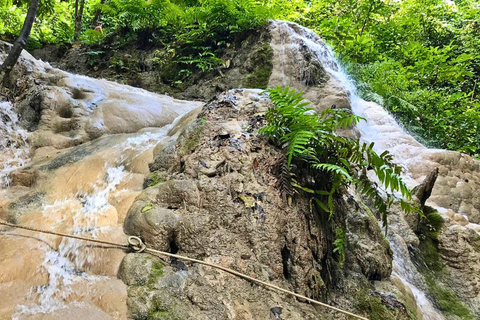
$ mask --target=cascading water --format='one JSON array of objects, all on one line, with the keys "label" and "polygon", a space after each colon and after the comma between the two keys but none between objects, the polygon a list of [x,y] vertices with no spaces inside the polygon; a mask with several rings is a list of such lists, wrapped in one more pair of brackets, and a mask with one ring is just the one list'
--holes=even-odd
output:
[{"label": "cascading water", "polygon": [[[290,55],[289,60],[293,61],[298,60],[300,65],[306,50],[320,61],[330,77],[330,81],[335,81],[345,93],[348,98],[353,113],[365,118],[367,122],[361,122],[357,127],[361,140],[368,143],[375,142],[374,150],[382,152],[387,149],[393,154],[396,162],[407,167],[409,163],[427,149],[401,128],[392,116],[379,105],[373,102],[367,102],[358,96],[355,86],[336,59],[331,49],[312,31],[293,23],[284,21],[271,21],[272,43],[274,50],[274,59],[282,61],[286,60],[285,56]],[[413,293],[425,320],[440,320],[445,318],[430,302],[425,292],[426,286],[423,277],[416,269],[410,258],[407,244],[399,235],[395,234],[395,225],[391,225],[388,237],[394,254],[394,266],[392,275],[400,279],[404,285],[409,287]],[[304,86],[304,82],[311,82],[311,79],[299,79],[298,74],[295,70],[285,70],[285,63],[279,63],[280,70],[275,75],[275,70],[270,86],[279,85],[290,85],[306,91],[306,97],[316,103],[315,89],[310,89]],[[404,179],[412,186],[416,185],[407,169]],[[285,52],[286,47],[291,49]],[[292,74],[297,76],[292,78]]]},{"label": "cascading water", "polygon": [[[68,233],[95,238],[106,238],[111,230],[117,228],[117,218],[111,212],[115,210],[112,203],[116,199],[111,195],[129,191],[120,187],[135,178],[135,173],[126,169],[131,166],[134,161],[160,143],[171,138],[168,133],[172,127],[176,125],[183,116],[182,114],[171,124],[160,129],[140,134],[131,135],[123,142],[114,147],[118,152],[118,157],[103,156],[104,168],[92,185],[91,191],[83,191],[61,201],[44,205],[41,210],[45,218],[52,216],[58,216],[62,218],[52,227],[59,228],[63,225],[69,225]],[[79,240],[63,238],[56,249],[47,247],[41,269],[48,274],[48,283],[32,289],[27,299],[28,303],[17,306],[12,319],[32,319],[28,316],[52,313],[58,310],[74,305],[78,306],[82,305],[81,299],[72,298],[75,294],[75,286],[81,283],[86,285],[109,280],[107,276],[101,276],[88,272],[92,265],[98,264],[98,260],[102,260],[102,254],[92,249],[85,243]],[[47,242],[49,236],[42,236]],[[40,250],[46,246],[40,245]]]},{"label": "cascading water", "polygon": [[0,102],[0,187],[4,187],[9,185],[11,181],[9,174],[19,168],[25,166],[29,150],[27,142],[26,143],[27,132],[19,126],[17,115],[13,109],[13,105],[8,102]]},{"label": "cascading water", "polygon": [[[24,52],[22,59],[42,81],[36,81],[46,84],[42,89],[46,93],[41,102],[42,115],[33,132],[29,133],[21,128],[13,104],[0,101],[0,219],[38,228],[125,243],[127,238],[123,231],[123,223],[129,207],[142,190],[145,177],[149,172],[148,164],[153,161],[155,146],[173,143],[183,127],[188,124],[188,116],[203,104],[199,102],[183,101],[107,81],[69,74],[53,68]],[[0,301],[0,318],[20,320],[54,319],[127,319],[126,285],[115,276],[125,253],[118,249],[77,240],[30,233],[18,229],[0,228],[0,259],[2,270],[0,274],[0,294],[9,298]]]},{"label": "cascading water", "polygon": [[[182,115],[201,105],[193,102],[187,103],[106,81],[71,75],[25,56],[33,68],[41,74],[39,83],[48,83],[42,107],[45,112],[36,130],[28,135],[33,157],[30,162],[27,133],[18,126],[18,119],[10,103],[0,101],[0,219],[11,218],[24,225],[125,243],[122,225],[128,209],[142,190],[145,176],[149,172],[147,164],[153,160],[155,146],[168,141],[170,127],[180,125]],[[407,170],[405,178],[410,187],[415,186],[435,167],[440,166],[443,175],[455,172],[446,178],[439,177],[429,204],[457,218],[472,217],[480,201],[472,190],[480,189],[480,177],[471,172],[480,172],[479,164],[456,153],[425,148],[403,130],[391,115],[376,103],[364,101],[357,95],[355,87],[334,57],[333,53],[315,33],[294,23],[273,20],[270,27],[275,66],[268,86],[287,85],[306,91],[306,97],[317,106],[351,107],[353,112],[368,119],[358,125],[356,134],[365,142],[374,142],[377,151],[388,149]],[[51,319],[124,319],[126,315],[126,286],[115,277],[124,254],[117,249],[94,246],[84,242],[31,234],[17,230],[0,229],[0,259],[2,266],[0,277],[0,317],[27,320],[41,319],[46,316]],[[394,253],[393,276],[412,291],[425,319],[444,319],[427,298],[425,281],[415,268],[410,258],[408,244],[393,222],[388,236]],[[11,179],[15,170],[24,175],[35,175],[34,179]],[[480,231],[480,226],[463,220],[461,227]],[[452,184],[457,186],[455,192],[450,192]],[[16,215],[9,217],[11,206]],[[328,89],[314,85],[324,85],[326,80]],[[174,119],[176,123],[165,127]]]}]

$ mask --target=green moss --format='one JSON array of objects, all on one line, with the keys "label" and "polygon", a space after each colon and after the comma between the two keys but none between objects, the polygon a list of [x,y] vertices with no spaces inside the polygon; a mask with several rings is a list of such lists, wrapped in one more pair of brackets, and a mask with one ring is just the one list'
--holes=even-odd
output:
[{"label": "green moss", "polygon": [[160,177],[158,173],[156,172],[152,174],[151,175],[149,178],[150,184],[149,182],[149,187],[157,185],[159,183],[164,181],[165,179],[165,177]]},{"label": "green moss", "polygon": [[440,214],[434,209],[430,207],[426,206],[424,209],[424,217],[421,218],[418,227],[418,232],[421,237],[426,238],[437,239],[439,233],[443,227],[444,221]]},{"label": "green moss", "polygon": [[460,301],[455,293],[442,284],[435,278],[433,274],[430,274],[425,277],[428,287],[429,292],[434,299],[440,310],[446,314],[449,319],[454,319],[457,317],[463,320],[473,320],[475,319],[468,308]]},{"label": "green moss", "polygon": [[243,86],[249,88],[253,88],[266,89],[272,72],[273,66],[273,50],[268,43],[266,44],[258,50],[253,63],[255,67],[254,71],[250,74],[244,82]]},{"label": "green moss", "polygon": [[440,256],[438,250],[438,244],[436,240],[431,238],[426,238],[421,240],[419,245],[419,249],[421,253],[421,258],[424,263],[428,269],[433,272],[434,271],[441,271],[442,267],[443,267],[441,263]]},{"label": "green moss", "polygon": [[448,319],[456,319],[469,320],[474,318],[470,311],[459,299],[456,293],[447,287],[450,277],[449,273],[445,270],[438,251],[438,245],[437,236],[443,225],[443,220],[439,214],[432,209],[427,207],[425,213],[425,218],[422,218],[419,225],[420,241],[419,247],[420,253],[419,259],[424,263],[419,263],[420,267],[418,269],[425,279],[428,287],[428,292],[433,299],[438,308],[446,315]]},{"label": "green moss", "polygon": [[180,304],[179,304],[177,299],[173,297],[165,291],[161,291],[156,293],[153,298],[152,302],[152,306],[147,316],[147,320],[183,320],[189,318]]},{"label": "green moss", "polygon": [[408,316],[411,320],[418,320],[418,318],[416,312],[411,306],[404,304],[405,305]]},{"label": "green moss", "polygon": [[370,295],[366,291],[362,291],[358,294],[355,306],[359,312],[367,314],[370,320],[395,320],[398,318],[394,311],[390,310],[384,305],[379,297]]},{"label": "green moss", "polygon": [[163,276],[163,267],[164,267],[161,261],[157,261],[153,263],[148,280],[147,284],[150,286],[152,286],[157,282],[158,278]]},{"label": "green moss", "polygon": [[205,129],[205,124],[200,121],[200,123],[198,124],[190,131],[182,142],[181,146],[179,149],[179,155],[182,156],[190,153],[195,149],[199,142]]}]

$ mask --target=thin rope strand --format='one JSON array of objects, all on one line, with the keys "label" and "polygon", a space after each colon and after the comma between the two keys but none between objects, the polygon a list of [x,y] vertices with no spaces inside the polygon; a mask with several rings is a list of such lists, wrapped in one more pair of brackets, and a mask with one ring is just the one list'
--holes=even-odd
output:
[{"label": "thin rope strand", "polygon": [[[7,222],[0,221],[0,225],[47,234],[86,241],[114,246],[120,248],[127,249],[132,248],[136,251],[143,251],[153,255],[158,255],[170,257],[199,264],[218,269],[255,283],[296,297],[308,301],[313,304],[321,306],[358,319],[367,320],[369,319],[355,314],[332,306],[282,288],[272,284],[249,276],[234,270],[204,261],[179,255],[161,251],[149,248],[144,245],[140,238],[136,237],[130,237],[129,240],[130,245],[121,244],[109,241],[74,235],[64,233],[45,230],[12,224]],[[136,243],[130,240],[135,240]]]}]

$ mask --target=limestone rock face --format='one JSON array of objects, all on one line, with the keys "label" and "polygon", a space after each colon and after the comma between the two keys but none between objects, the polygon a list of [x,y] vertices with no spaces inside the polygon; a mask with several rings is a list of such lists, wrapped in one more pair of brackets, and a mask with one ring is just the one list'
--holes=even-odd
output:
[{"label": "limestone rock face", "polygon": [[[368,280],[386,280],[390,277],[392,253],[373,214],[354,200],[343,199],[339,214],[346,215],[345,228],[348,240],[344,274],[335,271],[333,264],[339,258],[334,256],[327,235],[331,231],[311,209],[307,198],[298,197],[290,207],[277,190],[277,168],[283,156],[281,151],[255,132],[263,123],[262,113],[270,104],[269,97],[257,90],[238,89],[228,91],[205,106],[198,118],[182,132],[178,144],[168,147],[168,162],[161,152],[149,168],[155,170],[148,180],[150,185],[138,196],[128,212],[124,226],[125,232],[143,237],[147,246],[203,260],[236,270],[316,299],[321,299],[330,289],[330,299],[345,308],[355,310],[355,297],[373,288],[368,284]],[[186,307],[192,319],[266,319],[280,315],[282,319],[321,319],[330,314],[337,319],[345,319],[341,314],[333,314],[328,310],[315,308],[273,291],[254,286],[243,280],[217,270],[203,266],[174,260],[163,267],[164,276],[160,276],[155,286],[140,289],[134,284],[129,285],[129,309],[135,314],[155,311],[155,307],[160,302]],[[168,283],[172,283],[166,297],[162,291]],[[131,263],[127,255],[122,266]],[[136,267],[132,267],[132,274],[136,274]],[[404,311],[398,311],[400,319]]]},{"label": "limestone rock face", "polygon": [[444,263],[451,276],[448,283],[452,288],[475,314],[480,314],[480,237],[479,233],[471,229],[454,224],[446,227],[439,237],[439,252]]},{"label": "limestone rock face", "polygon": [[[339,132],[343,135],[360,138],[362,142],[375,144],[373,148],[379,154],[387,150],[392,154],[395,162],[405,168],[403,175],[404,180],[411,189],[420,185],[419,202],[436,210],[444,224],[437,234],[431,235],[431,225],[424,229],[425,234],[419,234],[418,226],[419,222],[417,215],[405,215],[397,208],[393,207],[389,218],[390,230],[388,237],[394,249],[394,279],[398,284],[399,277],[418,288],[413,290],[426,318],[442,318],[442,311],[450,317],[452,312],[461,318],[479,318],[479,288],[476,274],[478,266],[478,246],[472,244],[480,233],[480,200],[478,191],[480,187],[480,161],[460,152],[426,148],[398,124],[393,116],[374,101],[366,101],[357,95],[354,84],[342,70],[332,53],[322,40],[310,30],[293,23],[284,21],[272,21],[269,26],[272,36],[271,45],[274,52],[272,75],[268,86],[288,85],[299,91],[305,91],[306,98],[312,102],[312,107],[319,111],[333,106],[351,109],[353,113],[366,119],[347,132]],[[418,246],[429,252],[423,254],[437,256],[436,263],[441,271],[428,276],[426,280],[416,270],[432,261],[418,261]],[[317,81],[310,81],[302,72],[306,65],[312,65],[311,60],[319,61],[325,72],[315,72]],[[433,241],[429,247],[425,248],[426,237]],[[448,305],[447,300],[456,302]],[[368,176],[375,181],[375,176]],[[366,252],[365,259],[370,256]]]},{"label": "limestone rock face", "polygon": [[171,210],[153,205],[153,202],[141,200],[137,199],[132,205],[128,211],[124,226],[125,232],[128,234],[141,237],[149,247],[152,247],[162,251],[169,251],[170,247],[170,242],[173,240],[174,232],[178,224],[178,216]]},{"label": "limestone rock face", "polygon": [[[199,102],[188,102],[153,93],[140,89],[119,84],[105,80],[99,80],[72,74],[53,68],[48,64],[35,59],[24,51],[14,74],[22,78],[25,84],[19,97],[17,107],[23,126],[34,132],[29,135],[30,145],[34,148],[52,146],[58,149],[71,147],[98,138],[106,134],[133,133],[147,127],[162,127],[172,122],[179,115],[203,105]],[[31,76],[26,78],[27,71]],[[5,47],[6,43],[0,43]]]},{"label": "limestone rock face", "polygon": [[[24,51],[12,72],[12,89],[16,97],[7,102],[0,95],[0,220],[51,231],[101,239],[120,244],[126,244],[127,238],[123,231],[123,224],[129,208],[142,189],[145,176],[149,173],[148,164],[154,159],[154,150],[174,143],[178,132],[197,115],[200,102],[182,101],[111,82],[72,75],[35,59]],[[118,247],[97,245],[86,242],[0,226],[0,294],[5,298],[0,300],[0,319],[32,320],[37,319],[65,319],[126,320],[129,316],[127,306],[129,299],[127,285],[144,286],[153,283],[161,271],[157,260],[140,255],[121,264],[126,252]],[[145,213],[140,206],[141,217],[130,215],[132,225],[152,225],[158,228],[151,237],[170,233],[177,226],[170,210],[158,208]],[[0,41],[0,64],[8,46]],[[121,280],[116,277],[119,270],[131,270]],[[162,317],[163,307],[157,304],[155,319]],[[145,266],[154,269],[153,273],[144,273]],[[3,87],[0,94],[14,95]],[[139,312],[144,318],[150,315]],[[130,211],[134,212],[136,203]]]},{"label": "limestone rock face", "polygon": [[[31,164],[11,174],[11,189],[0,190],[0,219],[57,230],[91,230],[90,216],[75,216],[93,206],[96,212],[95,223],[104,238],[125,243],[127,234],[141,237],[149,247],[216,263],[294,291],[364,315],[374,310],[381,319],[423,319],[424,308],[438,309],[425,279],[419,273],[409,274],[418,267],[412,263],[426,237],[417,233],[417,216],[406,216],[394,205],[389,218],[388,243],[372,212],[356,195],[345,194],[338,200],[335,224],[313,211],[306,196],[296,196],[291,206],[280,197],[277,184],[278,168],[284,156],[281,150],[256,133],[265,124],[262,114],[272,104],[262,90],[238,89],[223,92],[225,88],[288,85],[304,93],[316,111],[332,108],[347,108],[369,120],[364,123],[339,134],[375,142],[375,151],[389,150],[408,173],[405,178],[410,188],[419,184],[438,167],[438,178],[425,205],[435,207],[445,223],[432,242],[447,279],[434,278],[435,282],[450,290],[448,297],[457,297],[477,318],[480,314],[480,195],[480,163],[461,153],[426,148],[399,127],[391,116],[376,103],[364,101],[353,95],[338,64],[332,63],[331,54],[319,37],[294,23],[273,20],[269,26],[243,40],[237,53],[234,48],[225,54],[229,65],[204,78],[199,77],[180,95],[212,100],[199,112],[200,102],[183,101],[106,81],[66,73],[23,53],[14,71],[18,96],[15,105],[31,146]],[[346,319],[339,315],[249,283],[225,273],[202,266],[148,255],[81,246],[81,253],[67,256],[67,260],[84,261],[75,272],[103,276],[97,283],[81,283],[72,289],[68,308],[56,310],[51,318],[141,319]],[[34,270],[44,263],[38,253],[47,250],[59,251],[66,246],[57,240],[48,240],[40,246],[34,241],[1,233],[0,260],[11,271],[0,274],[0,290],[6,298],[0,305],[0,318],[9,318],[31,288],[49,283],[49,275]],[[332,242],[338,229],[345,231],[346,243],[344,261],[334,251]],[[99,292],[99,296],[78,298],[87,290]],[[144,81],[154,87],[155,73]],[[22,248],[23,256],[15,255],[12,247]],[[86,303],[83,310],[76,304],[77,300]],[[9,46],[0,42],[0,53]]]},{"label": "limestone rock face", "polygon": [[347,259],[355,259],[351,264],[359,266],[362,274],[366,276],[369,280],[377,280],[388,279],[392,271],[392,252],[388,243],[380,228],[377,219],[366,205],[362,207],[352,199],[346,201],[347,205],[343,210],[347,213],[346,222],[348,227],[347,232],[349,239],[349,243],[351,254]]}]

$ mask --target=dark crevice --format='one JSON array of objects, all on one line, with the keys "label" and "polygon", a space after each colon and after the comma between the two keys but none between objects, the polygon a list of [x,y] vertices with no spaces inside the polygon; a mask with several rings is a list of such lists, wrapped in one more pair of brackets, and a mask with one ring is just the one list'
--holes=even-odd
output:
[{"label": "dark crevice", "polygon": [[291,278],[290,266],[291,262],[291,255],[290,250],[285,245],[281,251],[283,268],[283,273],[284,277],[288,282]]},{"label": "dark crevice", "polygon": [[179,250],[179,249],[175,241],[173,240],[172,240],[169,245],[170,247],[170,253],[175,254],[177,254]]}]

